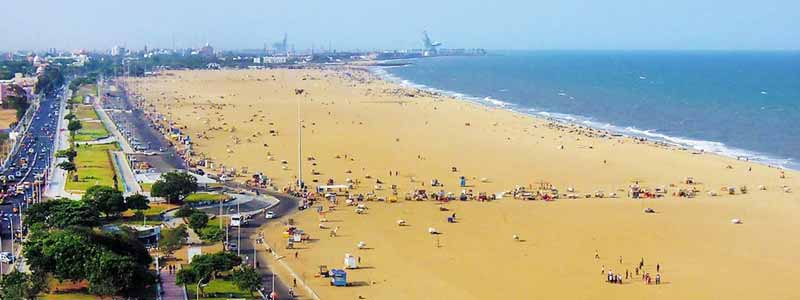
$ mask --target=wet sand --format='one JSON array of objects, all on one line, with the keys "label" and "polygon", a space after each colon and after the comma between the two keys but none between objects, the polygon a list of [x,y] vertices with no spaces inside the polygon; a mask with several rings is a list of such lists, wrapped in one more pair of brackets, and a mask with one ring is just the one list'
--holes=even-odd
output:
[{"label": "wet sand", "polygon": [[[571,299],[712,298],[739,299],[753,298],[788,299],[800,297],[792,287],[800,240],[788,238],[800,234],[797,193],[784,193],[782,186],[798,188],[797,172],[787,172],[783,179],[775,168],[708,154],[699,154],[627,138],[613,138],[598,132],[396,86],[357,69],[329,70],[196,71],[182,72],[130,82],[129,86],[146,97],[147,108],[163,114],[192,136],[197,156],[214,160],[217,173],[220,164],[238,169],[241,182],[251,173],[262,170],[280,188],[291,184],[297,171],[297,110],[300,106],[303,125],[303,176],[311,186],[330,179],[360,181],[354,192],[373,192],[376,180],[383,182],[376,194],[389,197],[389,185],[397,185],[401,200],[397,203],[369,202],[367,214],[357,215],[352,207],[341,206],[326,216],[331,227],[340,226],[339,237],[328,238],[328,229],[319,229],[317,212],[305,211],[293,219],[316,240],[297,249],[299,259],[287,258],[287,262],[306,277],[323,299],[390,299],[459,297],[465,299],[554,297]],[[616,192],[621,198],[561,199],[553,202],[525,201],[508,198],[489,203],[465,202],[447,204],[460,221],[451,225],[433,202],[402,201],[402,195],[417,188],[458,193],[464,189],[492,193],[511,190],[517,185],[537,187],[541,183],[554,184],[561,192],[583,197],[584,193]],[[348,272],[356,287],[334,288],[312,275],[320,264],[340,268],[344,253],[361,256],[366,268]],[[635,278],[622,285],[606,284],[600,269],[632,272],[643,256],[646,270],[654,275],[656,262],[662,264],[663,285],[648,287]],[[626,198],[627,187],[635,182],[648,189],[667,187],[667,198],[641,200]],[[707,196],[709,190],[722,194],[723,186],[749,186],[747,195]],[[280,224],[273,224],[266,232],[270,244],[284,246]],[[688,199],[670,195],[679,188],[700,189],[699,197]],[[372,250],[355,250],[357,242],[364,241]],[[429,236],[426,228],[435,227],[444,234]],[[430,180],[437,179],[445,185],[431,189]],[[457,186],[461,175],[468,179],[466,188]],[[396,220],[405,219],[411,226],[397,227]],[[647,206],[656,209],[655,215],[642,213]],[[681,183],[691,175],[697,184]],[[730,224],[732,218],[741,218],[744,224]],[[293,251],[278,249],[292,258]],[[597,249],[602,259],[593,259]],[[513,234],[525,241],[513,241]],[[305,91],[296,96],[296,87]]]}]

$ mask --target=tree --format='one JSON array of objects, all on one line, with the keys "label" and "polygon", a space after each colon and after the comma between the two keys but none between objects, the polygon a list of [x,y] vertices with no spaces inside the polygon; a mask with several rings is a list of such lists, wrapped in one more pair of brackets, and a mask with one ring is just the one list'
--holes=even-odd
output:
[{"label": "tree", "polygon": [[86,263],[87,259],[92,258],[96,248],[90,241],[85,233],[79,230],[72,229],[47,231],[39,229],[35,234],[29,234],[28,240],[24,244],[23,252],[28,264],[32,270],[39,272],[51,273],[55,279],[62,280],[81,280],[86,278],[89,272],[88,266]]},{"label": "tree", "polygon": [[79,120],[75,120],[73,119],[68,122],[67,128],[72,136],[74,136],[76,131],[82,129],[82,125],[80,121]]},{"label": "tree", "polygon": [[84,201],[61,200],[53,200],[34,204],[24,211],[25,224],[42,224],[47,228],[52,228],[63,229],[72,226],[81,226],[92,227],[100,225],[99,213],[96,209],[88,205]]},{"label": "tree", "polygon": [[224,251],[211,254],[206,254],[195,256],[189,266],[181,270],[185,270],[184,274],[178,273],[177,278],[178,284],[191,284],[192,282],[196,283],[199,279],[216,279],[217,273],[228,271],[234,267],[241,264],[242,260],[238,255],[229,252]]},{"label": "tree", "polygon": [[160,179],[154,183],[151,189],[151,195],[158,197],[165,197],[169,203],[181,201],[186,196],[197,191],[198,187],[196,178],[188,173],[174,172],[162,174]]},{"label": "tree", "polygon": [[208,242],[217,242],[222,240],[224,236],[224,230],[216,226],[207,226],[203,228],[197,233],[202,240]]},{"label": "tree", "polygon": [[188,233],[186,228],[184,224],[183,224],[171,229],[165,229],[161,231],[161,237],[159,241],[159,245],[160,249],[165,256],[168,256],[181,247],[186,242],[188,237]]},{"label": "tree", "polygon": [[115,216],[126,210],[124,198],[121,192],[107,186],[103,186],[95,185],[86,190],[85,194],[83,196],[81,200],[94,207],[99,211],[105,214],[106,217]]},{"label": "tree", "polygon": [[103,295],[118,295],[123,294],[123,292],[141,284],[134,281],[137,270],[137,265],[130,257],[118,255],[110,251],[102,251],[98,257],[93,261],[92,271],[87,278],[89,282],[89,291],[94,294]]},{"label": "tree", "polygon": [[70,121],[76,118],[76,115],[71,112],[67,114],[64,116],[64,120],[65,119]]},{"label": "tree", "polygon": [[197,233],[208,224],[209,219],[208,215],[204,212],[200,211],[195,211],[194,213],[190,215],[189,220],[189,227],[195,231]]},{"label": "tree", "polygon": [[5,275],[0,281],[0,299],[36,299],[39,294],[47,290],[47,283],[45,274],[38,272],[29,273],[24,273],[14,269],[13,271]]},{"label": "tree", "polygon": [[256,291],[260,289],[262,285],[262,279],[260,274],[250,265],[247,265],[234,271],[232,275],[232,279],[236,286],[243,290],[247,290],[252,294]]},{"label": "tree", "polygon": [[192,214],[197,210],[187,205],[183,205],[175,212],[175,216],[181,218],[186,218],[192,215]]},{"label": "tree", "polygon": [[148,285],[153,283],[154,279],[148,269],[152,259],[146,249],[136,238],[136,233],[123,230],[113,234],[82,227],[72,227],[62,230],[46,230],[39,224],[32,224],[28,238],[24,243],[23,253],[31,270],[45,274],[51,274],[56,280],[88,281],[90,292],[101,295],[118,295],[127,298],[139,298],[130,296],[139,294]]},{"label": "tree", "polygon": [[67,160],[71,162],[72,162],[77,155],[77,153],[74,149],[70,148],[71,149],[60,150],[56,152],[56,157],[65,158],[69,159]]},{"label": "tree", "polygon": [[150,202],[149,198],[143,195],[137,193],[128,197],[125,199],[126,205],[128,209],[137,210],[145,210],[150,208],[149,203]]},{"label": "tree", "polygon": [[75,172],[77,169],[76,164],[70,161],[64,161],[56,165],[60,168],[68,172]]}]

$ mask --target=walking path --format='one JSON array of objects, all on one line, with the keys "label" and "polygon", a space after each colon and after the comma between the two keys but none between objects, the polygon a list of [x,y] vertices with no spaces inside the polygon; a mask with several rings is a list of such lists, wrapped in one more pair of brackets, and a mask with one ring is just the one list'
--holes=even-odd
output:
[{"label": "walking path", "polygon": [[[67,178],[67,172],[62,169],[57,167],[58,164],[67,160],[66,158],[59,158],[55,157],[52,161],[51,165],[49,166],[50,170],[47,184],[45,190],[45,196],[51,198],[55,198],[59,197],[73,199],[80,199],[79,195],[71,194],[65,191],[65,187]],[[54,145],[55,150],[53,155],[60,150],[65,150],[69,148],[69,139],[68,132],[66,129],[68,121],[62,117],[68,112],[66,109],[66,99],[68,99],[70,93],[66,94],[65,99],[60,99],[59,104],[58,124],[56,131]]]},{"label": "walking path", "polygon": [[176,285],[176,275],[168,272],[161,272],[162,286],[163,296],[162,294],[162,299],[171,300],[175,300],[184,299],[184,292],[183,287]]},{"label": "walking path", "polygon": [[124,153],[120,151],[112,151],[111,154],[115,165],[122,183],[123,187],[123,192],[126,196],[132,194],[141,193],[142,189],[140,187]]}]

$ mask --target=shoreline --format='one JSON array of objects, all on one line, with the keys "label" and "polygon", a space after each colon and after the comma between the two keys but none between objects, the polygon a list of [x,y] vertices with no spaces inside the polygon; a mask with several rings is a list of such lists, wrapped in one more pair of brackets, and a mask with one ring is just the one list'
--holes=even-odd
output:
[{"label": "shoreline", "polygon": [[[385,81],[402,86],[406,88],[423,90],[435,93],[491,108],[502,109],[548,122],[553,122],[604,131],[614,135],[618,135],[628,138],[644,139],[650,142],[661,143],[681,150],[715,155],[747,162],[751,162],[771,168],[790,171],[800,171],[800,162],[795,162],[793,158],[777,157],[757,151],[727,146],[721,142],[661,134],[655,129],[640,129],[633,126],[619,126],[611,123],[592,121],[592,117],[539,110],[528,107],[523,107],[517,104],[487,96],[482,98],[451,90],[445,90],[418,83],[410,79],[404,78],[387,71],[389,69],[413,65],[413,62],[395,66],[386,66],[374,65],[366,66],[366,70]],[[707,149],[722,148],[723,150],[712,151]],[[699,146],[701,144],[709,145],[705,147]],[[405,60],[418,60],[418,58]]]},{"label": "shoreline", "polygon": [[[318,194],[314,207],[287,217],[310,238],[285,250],[287,225],[271,221],[264,230],[265,239],[300,278],[324,299],[435,299],[538,298],[551,297],[592,299],[747,298],[766,290],[770,296],[797,295],[789,283],[795,274],[791,266],[800,241],[785,240],[786,235],[798,234],[796,195],[785,189],[800,186],[796,172],[778,170],[717,155],[694,155],[670,146],[568,125],[384,81],[362,67],[340,66],[328,68],[257,70],[178,71],[158,77],[134,79],[130,86],[143,95],[142,108],[177,139],[192,138],[190,164],[204,159],[206,173],[223,174],[240,183],[262,172],[274,186],[291,188],[300,162],[304,181],[311,187],[353,183],[352,189],[338,191],[337,202]],[[609,285],[599,270],[634,271],[641,256],[652,264],[648,272],[659,262],[666,285],[648,285],[626,277],[624,285]],[[327,279],[317,276],[320,265],[339,269],[344,253],[362,257],[361,267],[347,271],[352,288],[331,287]],[[750,278],[740,275],[767,269],[774,276]],[[646,191],[644,198],[625,194],[636,186]],[[302,126],[302,156],[298,158],[298,120]],[[427,199],[403,197],[423,190]],[[506,193],[499,200],[490,199],[495,192]],[[442,234],[430,234],[425,228],[434,228]],[[278,273],[287,283],[294,278]],[[764,289],[745,289],[755,283]]]}]

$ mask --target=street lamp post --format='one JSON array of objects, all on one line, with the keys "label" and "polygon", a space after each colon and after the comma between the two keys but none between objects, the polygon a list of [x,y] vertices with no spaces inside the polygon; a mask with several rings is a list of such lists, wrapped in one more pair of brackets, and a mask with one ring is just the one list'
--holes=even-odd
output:
[{"label": "street lamp post", "polygon": [[237,202],[237,214],[239,218],[239,226],[237,226],[237,255],[241,257],[241,228],[244,222],[244,219],[240,211],[240,202]]},{"label": "street lamp post", "polygon": [[199,280],[201,281],[198,281],[197,288],[196,299],[199,300],[200,298],[200,294],[201,284],[205,277],[204,277]]}]

